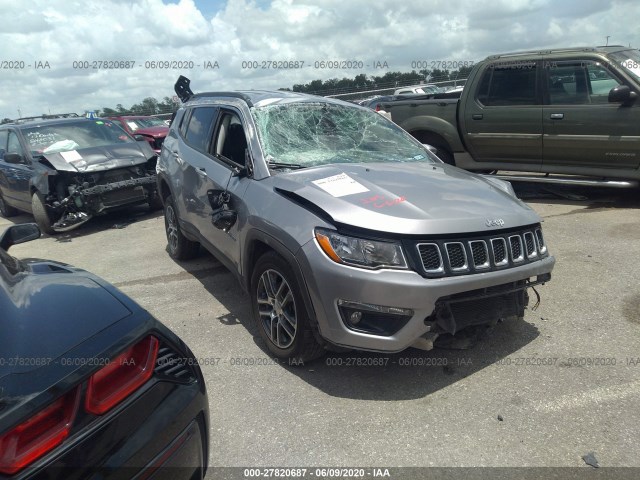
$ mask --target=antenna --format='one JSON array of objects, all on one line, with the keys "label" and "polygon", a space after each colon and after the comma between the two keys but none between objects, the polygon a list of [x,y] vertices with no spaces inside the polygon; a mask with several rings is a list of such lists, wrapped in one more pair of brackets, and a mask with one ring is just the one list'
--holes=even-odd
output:
[{"label": "antenna", "polygon": [[610,35],[607,35],[606,38],[606,46],[608,46],[608,42],[609,42]]}]

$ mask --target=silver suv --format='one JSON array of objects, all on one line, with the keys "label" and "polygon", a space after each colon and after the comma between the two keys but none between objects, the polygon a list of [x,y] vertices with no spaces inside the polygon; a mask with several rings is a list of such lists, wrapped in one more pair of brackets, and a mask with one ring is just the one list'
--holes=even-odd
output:
[{"label": "silver suv", "polygon": [[510,184],[497,179],[486,178],[446,165],[401,128],[371,110],[337,100],[280,91],[252,91],[192,94],[188,79],[180,77],[175,89],[183,101],[164,143],[158,165],[158,189],[163,200],[169,255],[180,261],[195,256],[201,244],[233,272],[250,295],[254,319],[269,350],[279,358],[310,360],[335,346],[382,352],[397,352],[412,346],[429,350],[438,335],[452,335],[467,327],[491,324],[502,318],[522,317],[528,301],[527,288],[549,281],[555,259],[549,255],[537,214],[515,196]]}]

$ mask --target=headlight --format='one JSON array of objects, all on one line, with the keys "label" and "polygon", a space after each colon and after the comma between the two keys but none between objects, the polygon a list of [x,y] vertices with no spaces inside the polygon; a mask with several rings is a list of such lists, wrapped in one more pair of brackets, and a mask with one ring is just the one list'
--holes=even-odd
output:
[{"label": "headlight", "polygon": [[331,231],[321,229],[317,229],[315,233],[316,238],[321,248],[330,258],[336,262],[360,267],[369,268],[389,267],[392,268],[407,268],[406,261],[400,244],[393,242],[383,242],[347,236]]}]

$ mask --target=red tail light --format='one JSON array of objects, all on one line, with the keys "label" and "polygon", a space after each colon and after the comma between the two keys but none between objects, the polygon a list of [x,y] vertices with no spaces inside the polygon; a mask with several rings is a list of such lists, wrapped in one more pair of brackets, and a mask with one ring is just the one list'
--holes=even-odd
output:
[{"label": "red tail light", "polygon": [[381,104],[376,104],[376,106],[375,111],[378,112],[381,110],[380,105]]},{"label": "red tail light", "polygon": [[123,400],[149,380],[153,373],[158,351],[159,342],[154,336],[148,336],[114,359],[107,365],[93,375],[89,380],[85,403],[85,408],[88,412],[99,415],[105,413]]},{"label": "red tail light", "polygon": [[14,428],[0,437],[0,473],[12,475],[17,472],[61,443],[68,435],[75,417],[79,402],[79,388],[75,388],[29,419]]}]

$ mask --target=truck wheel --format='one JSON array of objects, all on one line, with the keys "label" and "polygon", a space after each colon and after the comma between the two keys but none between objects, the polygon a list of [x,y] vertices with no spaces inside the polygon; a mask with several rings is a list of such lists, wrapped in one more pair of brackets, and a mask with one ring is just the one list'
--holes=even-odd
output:
[{"label": "truck wheel", "polygon": [[11,206],[6,203],[2,195],[0,193],[0,216],[7,218],[17,215],[18,211],[18,210]]},{"label": "truck wheel", "polygon": [[168,252],[171,257],[176,260],[186,260],[191,259],[197,256],[199,251],[199,243],[190,240],[185,237],[181,231],[179,224],[177,213],[172,197],[168,196],[165,200],[164,205],[165,228],[168,244]]},{"label": "truck wheel", "polygon": [[452,153],[444,140],[440,137],[429,133],[421,132],[417,132],[413,134],[415,138],[421,142],[421,143],[430,145],[436,149],[435,154],[444,162],[450,165],[455,166],[455,162],[454,157]]},{"label": "truck wheel", "polygon": [[32,195],[31,203],[32,213],[36,223],[42,232],[51,235],[55,233],[52,227],[54,220],[53,222],[44,201],[42,194],[36,191]]},{"label": "truck wheel", "polygon": [[299,365],[323,355],[324,349],[317,341],[313,333],[310,319],[303,301],[301,291],[290,265],[280,256],[274,252],[267,252],[259,258],[253,271],[251,282],[251,291],[253,314],[261,337],[265,342],[269,351],[275,356],[281,359],[288,359],[290,364]]}]

